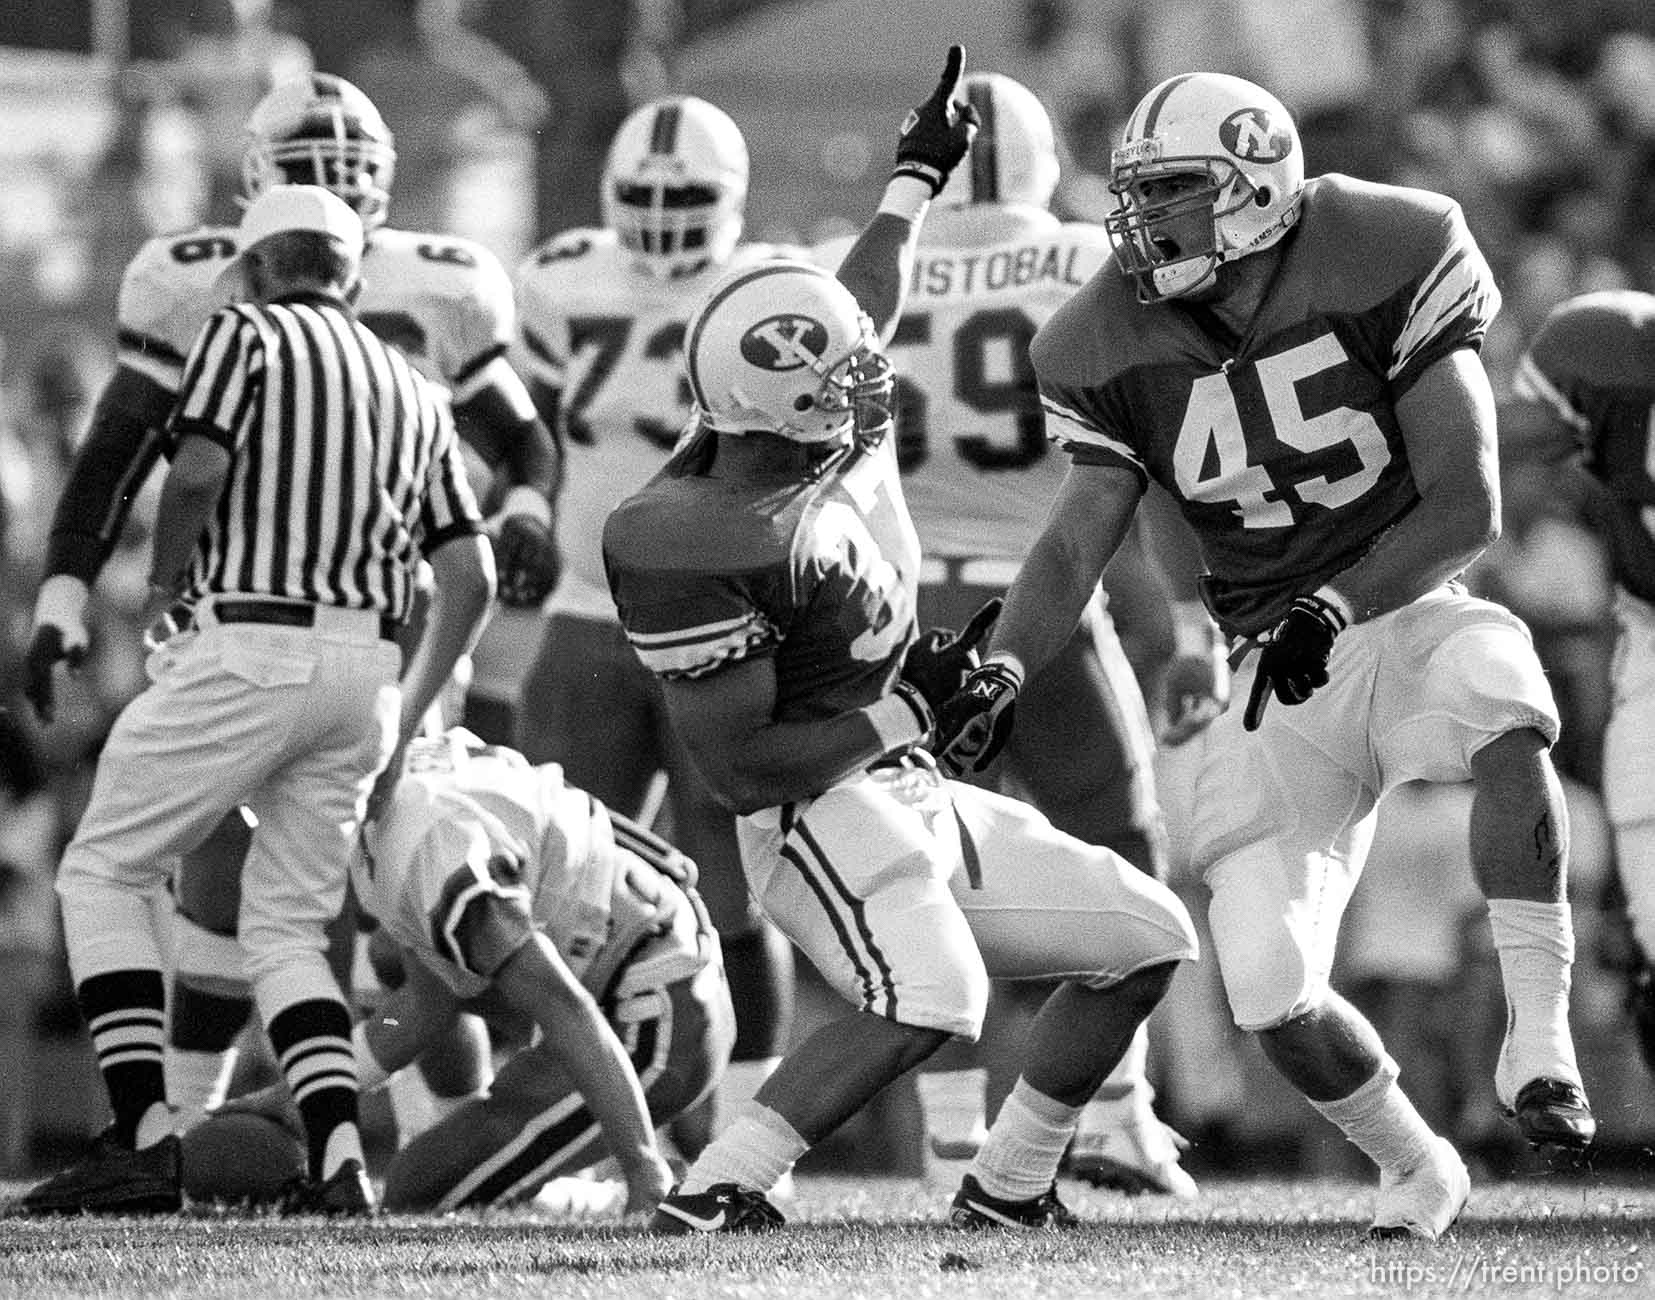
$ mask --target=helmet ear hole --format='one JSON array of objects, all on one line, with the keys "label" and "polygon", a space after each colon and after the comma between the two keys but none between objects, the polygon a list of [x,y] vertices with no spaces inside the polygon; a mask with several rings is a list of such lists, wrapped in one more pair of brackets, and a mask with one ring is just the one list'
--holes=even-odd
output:
[{"label": "helmet ear hole", "polygon": [[1268,207],[1273,199],[1273,191],[1267,186],[1262,186],[1256,189],[1253,200],[1256,206],[1263,207]]},{"label": "helmet ear hole", "polygon": [[794,399],[793,406],[796,411],[803,412],[807,411],[813,408],[815,404],[815,400],[813,396],[808,394],[800,394]]}]

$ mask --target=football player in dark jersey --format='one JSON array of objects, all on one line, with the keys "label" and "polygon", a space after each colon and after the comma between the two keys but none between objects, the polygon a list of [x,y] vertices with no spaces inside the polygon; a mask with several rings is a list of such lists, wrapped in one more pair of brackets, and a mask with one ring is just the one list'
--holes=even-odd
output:
[{"label": "football player in dark jersey", "polygon": [[1584,1149],[1595,1134],[1566,1019],[1574,938],[1565,893],[1568,821],[1548,750],[1559,730],[1554,702],[1524,625],[1504,608],[1470,597],[1455,580],[1499,529],[1492,392],[1477,352],[1499,296],[1457,204],[1436,194],[1327,176],[1306,181],[1296,127],[1275,97],[1239,78],[1197,72],[1167,79],[1137,104],[1112,162],[1114,256],[1038,333],[1031,352],[1051,434],[1072,456],[1052,514],[1010,592],[989,656],[945,709],[938,727],[944,768],[976,770],[1006,741],[1018,688],[1066,639],[1151,479],[1168,490],[1202,544],[1205,601],[1241,661],[1235,705],[1191,743],[1202,748],[1191,849],[1210,890],[1214,942],[1235,1023],[1258,1034],[1273,1063],[1381,1169],[1376,1233],[1436,1237],[1455,1219],[1469,1192],[1464,1162],[1417,1115],[1372,1027],[1327,984],[1339,919],[1365,857],[1379,795],[1408,780],[1474,783],[1470,854],[1488,906],[1512,1018],[1494,1075],[1497,1098],[1531,1141]]},{"label": "football player in dark jersey", "polygon": [[937,701],[962,677],[996,607],[990,606],[961,632],[915,637],[919,544],[902,496],[889,415],[893,380],[873,320],[890,325],[900,307],[922,213],[965,152],[975,114],[951,102],[962,60],[955,46],[938,91],[909,117],[884,203],[835,276],[805,261],[775,260],[733,270],[716,283],[688,326],[685,358],[699,425],[664,469],[611,515],[603,535],[606,571],[623,627],[640,660],[660,677],[671,720],[716,795],[737,814],[743,870],[758,902],[853,1008],[793,1048],[735,1121],[706,1148],[654,1217],[658,1232],[762,1231],[783,1221],[766,1195],[803,1153],[951,1036],[980,1033],[990,977],[1064,979],[1033,1028],[1028,1063],[955,1197],[950,1220],[961,1226],[1063,1227],[1077,1222],[1055,1195],[1055,1174],[1080,1112],[1196,944],[1188,916],[1171,892],[1112,852],[1063,835],[1029,805],[940,777],[924,750]]},{"label": "football player in dark jersey", "polygon": [[1613,831],[1618,871],[1641,963],[1632,973],[1630,1005],[1645,1062],[1655,1071],[1655,884],[1655,668],[1655,295],[1632,290],[1582,294],[1558,306],[1541,326],[1520,360],[1515,393],[1547,416],[1516,453],[1554,463],[1576,459],[1590,481],[1589,509],[1606,543],[1616,591],[1615,612],[1618,631],[1613,673],[1613,707],[1604,738],[1602,791]]}]

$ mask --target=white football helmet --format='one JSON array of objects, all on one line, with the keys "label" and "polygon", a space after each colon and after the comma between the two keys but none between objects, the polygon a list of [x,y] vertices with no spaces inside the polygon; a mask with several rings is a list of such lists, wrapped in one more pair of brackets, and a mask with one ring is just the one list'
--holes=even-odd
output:
[{"label": "white football helmet", "polygon": [[866,444],[877,443],[890,429],[894,378],[872,322],[849,291],[829,272],[808,262],[772,258],[729,272],[714,285],[687,325],[684,357],[692,392],[702,423],[724,433],[768,431],[802,443],[822,443],[854,435]]},{"label": "white football helmet", "polygon": [[603,219],[644,268],[667,279],[727,262],[741,237],[749,171],[748,151],[740,130],[726,112],[697,97],[677,96],[654,100],[627,116],[610,146],[603,182]]},{"label": "white football helmet", "polygon": [[978,204],[1024,204],[1046,208],[1061,175],[1054,132],[1049,113],[1032,91],[1004,74],[980,72],[964,76],[955,97],[976,108],[980,124],[965,161],[955,169],[934,202],[945,207]]},{"label": "white football helmet", "polygon": [[[1277,99],[1251,82],[1224,74],[1200,73],[1173,76],[1148,93],[1131,112],[1122,143],[1112,154],[1110,188],[1120,206],[1104,219],[1123,271],[1136,282],[1139,299],[1146,302],[1187,295],[1211,283],[1220,264],[1263,250],[1278,242],[1298,218],[1305,183],[1302,147],[1292,118]],[[1168,198],[1154,181],[1194,175],[1205,183]]]},{"label": "white football helmet", "polygon": [[317,184],[332,191],[359,212],[366,230],[377,229],[386,219],[396,156],[391,132],[369,97],[345,79],[326,73],[316,73],[275,86],[258,104],[247,119],[242,167],[245,198],[254,199],[274,184]]}]

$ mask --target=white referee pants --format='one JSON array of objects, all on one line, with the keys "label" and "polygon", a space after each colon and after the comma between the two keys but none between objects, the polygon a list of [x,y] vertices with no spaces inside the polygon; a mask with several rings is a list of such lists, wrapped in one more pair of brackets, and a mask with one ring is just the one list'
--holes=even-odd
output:
[{"label": "white referee pants", "polygon": [[325,927],[341,909],[350,853],[368,793],[394,746],[400,706],[398,649],[378,636],[378,615],[321,607],[315,628],[214,622],[209,607],[197,614],[203,626],[174,637],[150,658],[152,685],[121,712],[100,758],[91,798],[59,870],[58,884],[71,972],[77,984],[102,972],[162,966],[146,898],[165,883],[180,854],[196,846],[231,809],[246,803],[260,822],[243,867],[239,935],[266,1019],[289,1004],[338,994],[325,960]]}]

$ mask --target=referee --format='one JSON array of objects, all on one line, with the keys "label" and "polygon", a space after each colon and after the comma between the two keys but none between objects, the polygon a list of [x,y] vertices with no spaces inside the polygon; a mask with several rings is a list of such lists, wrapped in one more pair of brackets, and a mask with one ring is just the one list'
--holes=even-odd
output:
[{"label": "referee", "polygon": [[[195,341],[168,429],[176,446],[158,507],[150,610],[168,633],[167,609],[189,604],[189,626],[163,640],[149,661],[152,684],[121,713],[102,753],[91,798],[57,877],[71,972],[115,1116],[81,1161],[30,1191],[23,1204],[31,1213],[168,1211],[180,1208],[179,1153],[163,1075],[164,975],[150,906],[179,854],[196,846],[233,807],[248,805],[259,822],[243,867],[239,933],[262,1017],[308,1131],[309,1174],[290,1207],[351,1215],[374,1210],[360,1143],[350,1013],[325,959],[324,927],[341,910],[350,850],[376,776],[406,741],[486,618],[494,590],[493,562],[443,393],[352,317],[364,238],[359,218],[342,200],[318,186],[273,186],[244,213],[238,264],[248,301],[218,310]],[[436,594],[425,632],[400,685],[396,631],[408,612],[417,564],[423,555],[435,570]]]}]

